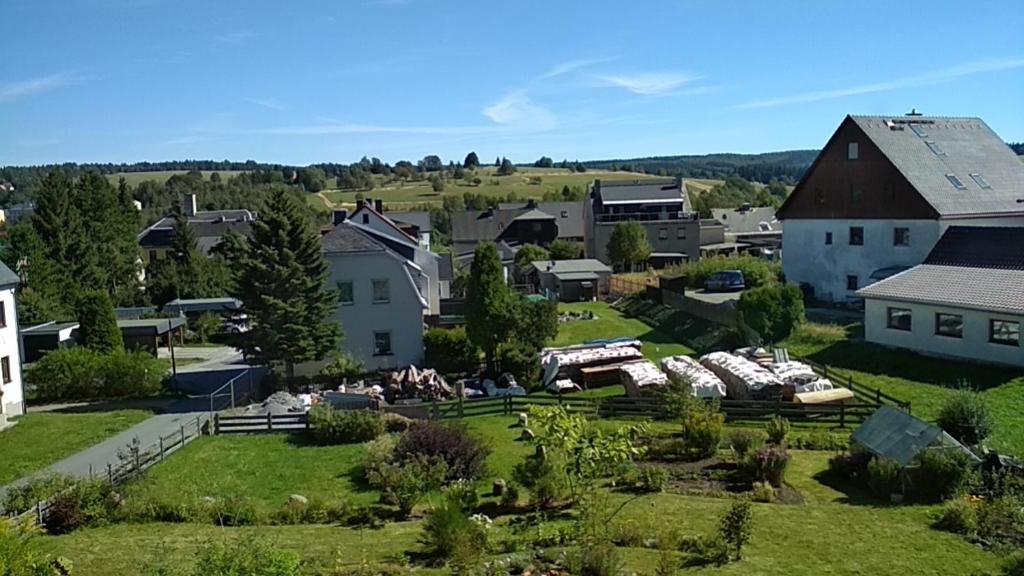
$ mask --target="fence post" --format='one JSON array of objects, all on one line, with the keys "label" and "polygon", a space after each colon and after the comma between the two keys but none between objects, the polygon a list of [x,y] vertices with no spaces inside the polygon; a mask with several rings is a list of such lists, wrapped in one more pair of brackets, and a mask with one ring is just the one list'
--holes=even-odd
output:
[{"label": "fence post", "polygon": [[107,463],[108,479],[108,483],[113,486],[114,482],[113,479],[112,466],[110,462]]},{"label": "fence post", "polygon": [[876,391],[876,403],[880,405],[882,402],[881,394],[881,390],[877,388],[876,387],[875,393]]},{"label": "fence post", "polygon": [[180,425],[181,446],[184,447],[185,445],[185,439],[184,424]]},{"label": "fence post", "polygon": [[461,420],[464,416],[464,396],[462,392],[462,384],[457,384],[457,388],[458,416]]},{"label": "fence post", "polygon": [[[202,434],[202,429],[200,423],[200,418],[197,414],[196,419],[197,436],[201,436]],[[213,424],[212,419],[210,423],[212,427]],[[211,433],[212,435],[212,430]]]},{"label": "fence post", "polygon": [[431,400],[431,407],[432,419],[436,421],[436,420],[440,420],[440,415],[436,397]]},{"label": "fence post", "polygon": [[43,526],[43,520],[42,501],[37,500],[36,506],[36,510],[37,518],[38,525]]},{"label": "fence post", "polygon": [[824,365],[824,363],[822,367],[823,371],[823,377],[824,379],[828,379],[828,365]]},{"label": "fence post", "polygon": [[272,421],[272,413],[268,412],[267,417],[267,427],[268,431],[272,431],[273,430]]},{"label": "fence post", "polygon": [[235,380],[238,378],[234,378],[230,381],[231,401],[231,407],[235,409]]},{"label": "fence post", "polygon": [[219,426],[220,428],[219,419],[219,414],[215,413],[213,416],[213,419],[211,429],[212,435],[216,435],[219,434]]},{"label": "fence post", "polygon": [[165,454],[164,447],[164,441],[162,435],[159,440],[160,462],[164,461]]},{"label": "fence post", "polygon": [[841,403],[839,404],[840,408],[840,428],[845,428],[845,404]]},{"label": "fence post", "polygon": [[847,382],[849,390],[854,393],[854,384],[852,376],[848,376],[848,382]]}]

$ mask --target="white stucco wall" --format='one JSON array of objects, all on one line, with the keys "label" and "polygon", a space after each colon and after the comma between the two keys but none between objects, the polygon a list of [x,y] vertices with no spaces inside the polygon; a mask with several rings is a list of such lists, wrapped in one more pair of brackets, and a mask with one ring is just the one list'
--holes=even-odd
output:
[{"label": "white stucco wall", "polygon": [[[344,333],[343,347],[359,359],[371,370],[401,367],[421,362],[423,350],[423,315],[425,311],[405,264],[393,256],[380,253],[325,255],[331,270],[330,286],[335,287],[339,281],[352,281],[354,301],[351,305],[339,305],[332,318],[340,322]],[[392,356],[374,356],[374,335],[375,331],[391,331]],[[373,303],[372,279],[385,279],[389,280],[390,298],[389,303]]]},{"label": "white stucco wall", "polygon": [[[865,303],[865,337],[867,341],[883,345],[910,349],[924,354],[953,357],[982,362],[1024,366],[1024,346],[1013,346],[989,343],[989,320],[994,319],[1017,321],[1024,329],[1024,314],[1016,315],[949,307],[872,299],[867,299]],[[964,324],[962,339],[935,334],[935,316],[938,312],[962,315]],[[889,307],[908,309],[912,311],[911,331],[894,330],[887,327],[887,311]]]},{"label": "white stucco wall", "polygon": [[3,303],[6,315],[6,326],[0,329],[0,357],[8,357],[10,366],[11,382],[4,384],[0,379],[0,390],[3,394],[0,398],[0,411],[6,416],[17,416],[24,413],[24,397],[19,335],[14,291],[13,287],[0,290],[0,299]]},{"label": "white stucco wall", "polygon": [[[843,301],[853,297],[854,291],[847,290],[847,275],[858,275],[859,287],[867,286],[870,275],[876,270],[892,266],[912,266],[922,262],[940,237],[940,224],[934,220],[815,220],[791,219],[786,221],[783,236],[783,270],[788,282],[800,284],[807,283],[814,287],[816,298],[831,301]],[[910,228],[910,246],[892,246],[895,227]],[[852,225],[864,227],[864,242],[862,246],[849,246],[849,229]],[[832,232],[832,245],[825,244],[827,232]]]},{"label": "white stucco wall", "polygon": [[[948,226],[1024,226],[1024,216],[1018,217],[928,220],[794,219],[786,220],[783,235],[783,269],[788,283],[808,283],[815,288],[815,297],[828,301],[844,301],[854,297],[853,291],[847,290],[847,275],[857,275],[860,288],[869,284],[869,276],[876,270],[893,266],[912,266],[922,263]],[[893,246],[894,230],[898,227],[910,228],[910,246]],[[864,227],[864,244],[860,246],[849,246],[849,229],[852,225]],[[832,232],[833,240],[831,245],[825,245],[826,232]]]}]

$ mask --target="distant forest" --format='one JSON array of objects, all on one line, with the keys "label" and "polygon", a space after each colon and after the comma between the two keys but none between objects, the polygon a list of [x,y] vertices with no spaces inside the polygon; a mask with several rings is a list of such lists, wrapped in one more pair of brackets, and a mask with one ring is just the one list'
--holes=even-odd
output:
[{"label": "distant forest", "polygon": [[736,154],[726,153],[702,155],[672,156],[594,161],[585,162],[587,168],[631,171],[692,178],[715,179],[725,179],[736,176],[752,182],[767,183],[776,181],[789,185],[795,184],[817,156],[819,150],[794,150],[756,154]]}]

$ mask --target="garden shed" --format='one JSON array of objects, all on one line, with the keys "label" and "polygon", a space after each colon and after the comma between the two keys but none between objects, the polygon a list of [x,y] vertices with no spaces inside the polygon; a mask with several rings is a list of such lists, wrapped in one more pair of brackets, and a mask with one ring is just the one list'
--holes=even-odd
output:
[{"label": "garden shed", "polygon": [[911,465],[918,454],[928,449],[937,449],[958,450],[967,454],[976,462],[981,462],[972,452],[938,426],[927,423],[907,413],[892,407],[883,405],[857,428],[851,439],[852,443],[879,457],[890,459],[905,467]]}]

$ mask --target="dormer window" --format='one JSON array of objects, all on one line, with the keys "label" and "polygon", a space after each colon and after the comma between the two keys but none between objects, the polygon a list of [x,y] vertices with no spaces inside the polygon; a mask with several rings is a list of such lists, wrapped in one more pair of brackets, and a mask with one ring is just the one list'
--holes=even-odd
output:
[{"label": "dormer window", "polygon": [[857,160],[859,157],[859,142],[849,142],[848,145],[847,156],[848,160]]}]

